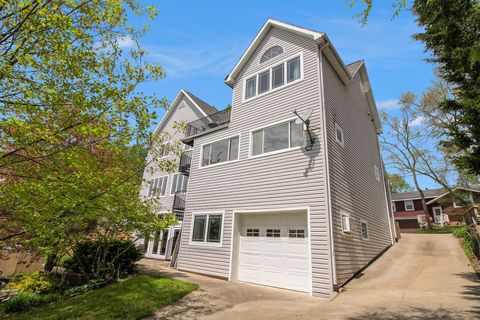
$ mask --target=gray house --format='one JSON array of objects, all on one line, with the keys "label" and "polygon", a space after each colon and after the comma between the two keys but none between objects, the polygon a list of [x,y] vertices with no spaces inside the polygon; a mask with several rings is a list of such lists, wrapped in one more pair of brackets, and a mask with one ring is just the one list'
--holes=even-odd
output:
[{"label": "gray house", "polygon": [[[392,219],[386,192],[384,173],[377,136],[382,131],[365,65],[361,60],[346,66],[325,34],[270,19],[269,18],[224,82],[233,89],[232,108],[192,120],[182,141],[191,146],[188,188],[177,265],[178,269],[239,281],[305,292],[316,296],[327,297],[392,244]],[[309,121],[307,127],[293,111]]]}]

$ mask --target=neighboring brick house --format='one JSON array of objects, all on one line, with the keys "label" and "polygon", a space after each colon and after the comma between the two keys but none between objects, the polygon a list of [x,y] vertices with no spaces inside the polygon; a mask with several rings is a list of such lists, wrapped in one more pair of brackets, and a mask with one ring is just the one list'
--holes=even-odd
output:
[{"label": "neighboring brick house", "polygon": [[[437,224],[441,224],[442,220],[446,225],[457,225],[465,223],[465,210],[467,205],[480,203],[480,186],[475,186],[471,188],[458,188],[454,190],[461,194],[456,196],[458,200],[453,201],[452,194],[444,189],[433,189],[424,191],[427,207],[431,222]],[[412,232],[420,227],[421,222],[424,218],[424,215],[421,198],[418,192],[414,192],[392,193],[391,198],[395,221],[398,222],[401,232]]]}]

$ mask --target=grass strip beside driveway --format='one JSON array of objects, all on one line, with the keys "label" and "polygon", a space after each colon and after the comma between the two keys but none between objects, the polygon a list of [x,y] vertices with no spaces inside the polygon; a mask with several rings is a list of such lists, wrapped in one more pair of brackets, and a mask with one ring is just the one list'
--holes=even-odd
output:
[{"label": "grass strip beside driveway", "polygon": [[197,285],[165,277],[144,275],[136,275],[124,281],[121,281],[96,290],[65,300],[53,303],[49,305],[35,308],[26,313],[8,315],[6,319],[126,319],[139,319],[153,314],[156,310],[173,302],[179,299],[198,288]]}]

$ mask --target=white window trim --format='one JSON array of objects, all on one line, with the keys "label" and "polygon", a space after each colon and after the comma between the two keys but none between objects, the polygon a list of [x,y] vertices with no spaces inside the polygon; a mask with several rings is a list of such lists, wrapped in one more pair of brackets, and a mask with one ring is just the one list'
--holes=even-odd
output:
[{"label": "white window trim", "polygon": [[[352,234],[352,219],[350,213],[346,212],[342,210],[340,210],[341,223],[342,229],[342,233],[345,234]],[[343,216],[344,217],[348,217],[349,221],[349,229],[345,229]]]},{"label": "white window trim", "polygon": [[[369,226],[367,221],[363,219],[360,219],[360,231],[362,240],[369,240]],[[365,237],[363,236],[362,227],[362,223],[365,223],[367,227],[367,237]]]},{"label": "white window trim", "polygon": [[[285,50],[283,46],[279,45],[273,45],[263,51],[258,60],[258,64],[259,66],[263,64],[265,64],[274,59],[280,56],[285,54],[286,51]],[[273,47],[281,47],[283,52],[277,56],[270,58],[267,60],[263,62],[260,62],[261,59],[265,53]],[[275,64],[277,63],[276,61]]]},{"label": "white window trim", "polygon": [[[169,145],[171,145],[171,140],[169,140],[167,141],[161,145],[161,148],[165,147],[164,146],[168,144]],[[170,152],[170,151],[169,149],[167,155],[164,155],[160,158],[163,159],[169,158]]]},{"label": "white window trim", "polygon": [[[304,77],[303,62],[303,50],[302,52],[291,55],[268,66],[254,73],[244,77],[243,80],[242,99],[242,103],[251,101],[259,97],[264,96],[281,89],[297,83],[303,81]],[[287,74],[288,70],[286,62],[295,58],[300,56],[300,77],[293,81],[287,83]],[[284,64],[284,84],[273,89],[272,82],[272,69],[280,64]],[[260,94],[258,94],[258,75],[268,70],[270,68],[270,90],[267,91]],[[256,78],[256,94],[252,97],[246,98],[246,81],[254,77]]]},{"label": "white window trim", "polygon": [[[200,145],[200,149],[199,166],[198,164],[199,169],[208,168],[214,167],[227,164],[232,163],[238,162],[240,159],[240,153],[241,137],[241,133],[233,135],[226,137],[225,137],[212,141],[204,143]],[[239,137],[237,159],[235,160],[229,160],[222,162],[214,164],[210,164],[205,166],[202,165],[203,153],[204,146],[207,145],[224,140],[230,139],[235,137]],[[230,151],[230,143],[229,145],[228,154]]]},{"label": "white window trim", "polygon": [[[339,124],[335,122],[335,139],[337,143],[343,147],[345,147],[345,138],[344,131],[340,126]],[[343,141],[338,140],[337,130],[341,132],[342,140]]]},{"label": "white window trim", "polygon": [[380,181],[380,172],[378,167],[376,166],[378,165],[374,165],[374,172],[375,178],[379,183]]},{"label": "white window trim", "polygon": [[396,208],[395,201],[392,201],[391,204],[392,208],[392,212],[396,212]]},{"label": "white window trim", "polygon": [[[189,240],[189,245],[196,246],[220,247],[222,247],[224,235],[224,227],[225,215],[225,211],[217,211],[213,210],[211,211],[204,211],[192,212],[192,216],[190,225]],[[216,243],[217,242],[208,242],[206,241],[208,230],[209,215],[222,215],[221,231],[220,238],[220,242]],[[204,241],[200,242],[201,241],[192,241],[194,225],[194,218],[198,215],[207,215],[207,220],[205,228]]]},{"label": "white window trim", "polygon": [[[404,203],[405,211],[415,211],[414,203],[413,200],[404,200]],[[411,203],[412,205],[412,209],[407,209],[407,207],[406,203]]]},{"label": "white window trim", "polygon": [[[146,198],[148,199],[163,198],[169,195],[168,190],[169,185],[168,184],[169,180],[168,177],[170,176],[166,175],[163,175],[159,176],[154,176],[148,179],[148,185],[147,194]],[[165,195],[162,196],[161,194],[161,190],[160,189],[160,194],[161,195],[152,197],[148,196],[149,191],[150,187],[150,181],[155,180],[153,179],[158,179],[161,178],[166,178],[166,186]]]},{"label": "white window trim", "polygon": [[[257,128],[250,130],[249,135],[249,153],[248,158],[257,158],[270,155],[277,154],[294,150],[298,150],[304,147],[306,143],[304,134],[304,142],[302,145],[294,147],[290,147],[283,149],[273,151],[259,154],[258,155],[254,155],[252,154],[253,148],[253,133],[257,131],[261,130],[280,124],[287,123],[293,120],[297,119],[297,117],[293,117],[286,119],[282,120]],[[289,140],[289,146],[290,144],[290,138],[291,133],[289,128],[288,138]]]}]

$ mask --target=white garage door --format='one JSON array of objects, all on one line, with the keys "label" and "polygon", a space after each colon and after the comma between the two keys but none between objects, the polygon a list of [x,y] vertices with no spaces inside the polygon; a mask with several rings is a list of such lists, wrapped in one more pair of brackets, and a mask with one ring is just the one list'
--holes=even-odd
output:
[{"label": "white garage door", "polygon": [[291,214],[249,214],[241,217],[239,249],[238,280],[270,286],[306,292],[311,292],[310,265],[306,214],[297,213]]}]

